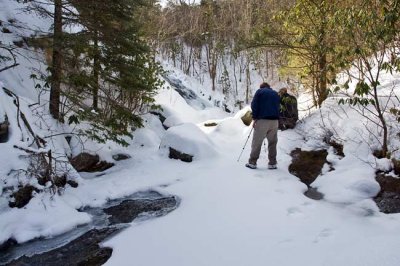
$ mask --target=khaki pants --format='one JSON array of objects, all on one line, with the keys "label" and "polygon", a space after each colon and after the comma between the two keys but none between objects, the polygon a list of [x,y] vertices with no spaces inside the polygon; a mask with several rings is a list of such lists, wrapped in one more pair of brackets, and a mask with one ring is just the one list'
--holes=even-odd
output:
[{"label": "khaki pants", "polygon": [[277,164],[276,158],[277,154],[277,148],[278,136],[277,138],[278,124],[279,126],[278,120],[269,120],[261,119],[257,121],[254,127],[253,137],[250,157],[248,163],[256,165],[258,159],[260,154],[262,145],[265,138],[267,138],[268,144],[268,154],[269,164],[272,165]]}]

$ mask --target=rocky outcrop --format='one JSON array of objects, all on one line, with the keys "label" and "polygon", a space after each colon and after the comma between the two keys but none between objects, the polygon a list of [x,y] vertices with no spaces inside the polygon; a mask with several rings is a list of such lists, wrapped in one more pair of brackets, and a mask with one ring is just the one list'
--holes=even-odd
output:
[{"label": "rocky outcrop", "polygon": [[174,149],[174,148],[169,147],[169,158],[173,159],[177,159],[182,161],[185,162],[192,162],[194,156],[189,154],[184,153]]},{"label": "rocky outcrop", "polygon": [[99,155],[95,155],[87,153],[80,153],[80,154],[70,160],[71,165],[79,172],[99,172],[104,171],[112,167],[115,164],[104,161],[100,161]]}]

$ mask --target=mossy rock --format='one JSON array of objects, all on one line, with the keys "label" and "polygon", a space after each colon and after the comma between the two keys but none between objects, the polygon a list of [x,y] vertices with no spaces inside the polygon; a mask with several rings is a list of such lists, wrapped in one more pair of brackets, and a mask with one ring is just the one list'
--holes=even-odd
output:
[{"label": "mossy rock", "polygon": [[241,118],[241,119],[246,126],[250,126],[250,124],[251,124],[253,120],[252,115],[252,111],[247,111]]},{"label": "mossy rock", "polygon": [[214,122],[209,122],[211,123],[205,123],[204,126],[207,127],[213,127],[218,125],[218,124]]}]

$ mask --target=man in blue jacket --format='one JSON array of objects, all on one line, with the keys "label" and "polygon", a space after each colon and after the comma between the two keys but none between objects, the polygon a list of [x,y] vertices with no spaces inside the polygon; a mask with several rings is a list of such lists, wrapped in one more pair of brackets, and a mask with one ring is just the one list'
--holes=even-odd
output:
[{"label": "man in blue jacket", "polygon": [[272,89],[268,83],[265,82],[260,85],[260,89],[257,90],[251,104],[254,130],[251,151],[250,157],[246,167],[253,169],[257,169],[257,161],[259,157],[263,141],[267,137],[268,145],[268,160],[269,158],[268,167],[270,169],[277,169],[277,162],[276,158],[277,154],[277,145],[278,139],[277,135],[279,122],[280,102],[280,98],[277,92]]}]

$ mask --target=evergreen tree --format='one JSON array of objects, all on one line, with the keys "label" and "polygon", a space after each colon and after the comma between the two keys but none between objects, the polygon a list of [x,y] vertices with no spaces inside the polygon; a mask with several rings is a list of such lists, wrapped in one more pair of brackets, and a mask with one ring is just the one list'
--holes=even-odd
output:
[{"label": "evergreen tree", "polygon": [[[84,94],[91,95],[92,101],[91,107],[82,108],[76,111],[81,119],[91,121],[92,129],[86,132],[99,141],[110,139],[121,141],[118,135],[129,135],[129,125],[140,128],[141,120],[137,113],[145,105],[153,104],[152,96],[155,90],[160,84],[157,75],[161,69],[152,57],[151,51],[145,40],[141,30],[143,26],[142,22],[137,20],[137,13],[146,3],[132,0],[104,1],[83,1],[72,2],[79,12],[79,20],[84,29],[77,37],[73,51],[74,56],[79,58],[84,64],[79,69],[88,69],[92,71],[82,71],[74,72],[70,77],[79,86],[83,87]],[[72,122],[77,116],[73,116]]]},{"label": "evergreen tree", "polygon": [[[130,134],[130,129],[142,126],[141,120],[139,115],[143,108],[153,104],[152,96],[161,83],[158,77],[160,66],[155,62],[142,30],[144,17],[140,13],[146,8],[150,7],[151,3],[139,0],[94,1],[62,0],[46,1],[46,4],[55,6],[53,10],[43,6],[44,2],[32,0],[27,2],[27,10],[38,12],[43,16],[52,18],[54,22],[51,35],[53,59],[49,68],[50,74],[47,81],[51,84],[50,95],[50,113],[57,119],[61,121],[68,117],[69,123],[79,123],[84,121],[90,125],[85,127],[84,132],[94,139],[104,142],[109,139],[125,144],[121,136]],[[66,31],[68,25],[73,25],[77,32],[70,32]]]},{"label": "evergreen tree", "polygon": [[62,117],[60,115],[60,104],[61,90],[62,68],[62,55],[63,19],[62,0],[54,0],[54,23],[53,30],[52,63],[50,68],[51,70],[51,76],[50,80],[51,86],[50,92],[49,109],[50,113],[54,118],[58,120],[62,120]]}]

